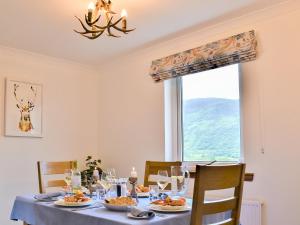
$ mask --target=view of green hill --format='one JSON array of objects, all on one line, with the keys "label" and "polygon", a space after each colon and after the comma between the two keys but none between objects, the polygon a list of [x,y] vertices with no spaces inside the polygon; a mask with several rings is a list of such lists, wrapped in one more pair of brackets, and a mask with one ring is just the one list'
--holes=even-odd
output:
[{"label": "view of green hill", "polygon": [[239,101],[237,100],[214,98],[201,98],[188,100],[183,102],[183,113],[184,161],[209,161],[213,160],[222,161],[237,161],[240,157],[240,122]]}]

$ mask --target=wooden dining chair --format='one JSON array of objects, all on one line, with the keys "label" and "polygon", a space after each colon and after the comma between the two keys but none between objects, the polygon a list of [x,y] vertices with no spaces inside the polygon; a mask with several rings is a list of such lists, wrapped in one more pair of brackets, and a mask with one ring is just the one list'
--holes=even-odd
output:
[{"label": "wooden dining chair", "polygon": [[[192,210],[191,221],[190,225],[203,225],[203,217],[206,215],[214,214],[231,211],[231,218],[216,224],[221,225],[239,225],[239,221],[241,208],[242,196],[244,179],[245,171],[245,164],[236,164],[238,165],[214,166],[206,166],[196,165],[196,175],[194,187],[193,201]],[[234,192],[233,197],[228,198],[215,201],[210,201],[208,202],[204,201],[206,191],[228,189],[230,188],[234,188]]]},{"label": "wooden dining chair", "polygon": [[[46,177],[47,176],[51,175],[64,174],[65,170],[70,169],[76,168],[77,166],[77,161],[70,161],[54,162],[50,162],[38,161],[37,163],[38,171],[39,191],[41,193],[45,193],[47,188],[52,187],[62,187],[66,185],[65,181],[63,180],[47,180]],[[30,225],[25,222],[23,222],[23,225]]]},{"label": "wooden dining chair", "polygon": [[[145,186],[156,184],[157,183],[149,181],[149,176],[152,175],[157,175],[158,171],[161,170],[166,170],[168,171],[168,175],[171,176],[171,166],[181,166],[182,164],[182,162],[178,161],[172,162],[168,162],[150,161],[146,161],[145,166],[144,185]],[[169,190],[171,189],[171,185],[169,183],[168,185],[165,189],[165,190]]]},{"label": "wooden dining chair", "polygon": [[47,180],[46,177],[50,175],[64,174],[65,170],[70,169],[74,169],[77,165],[77,161],[72,161],[52,162],[46,162],[38,161],[37,164],[38,170],[39,190],[40,193],[45,193],[47,188],[54,187],[61,187],[66,186],[66,184],[64,180]]}]

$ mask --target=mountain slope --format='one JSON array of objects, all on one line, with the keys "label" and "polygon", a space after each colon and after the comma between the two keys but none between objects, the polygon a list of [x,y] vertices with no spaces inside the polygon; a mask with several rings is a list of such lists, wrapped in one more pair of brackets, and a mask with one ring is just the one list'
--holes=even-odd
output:
[{"label": "mountain slope", "polygon": [[240,121],[239,100],[224,99],[216,98],[200,98],[184,101],[183,104],[183,116],[184,156],[185,161],[208,161],[212,160],[225,161],[230,161],[239,159],[240,153]]}]

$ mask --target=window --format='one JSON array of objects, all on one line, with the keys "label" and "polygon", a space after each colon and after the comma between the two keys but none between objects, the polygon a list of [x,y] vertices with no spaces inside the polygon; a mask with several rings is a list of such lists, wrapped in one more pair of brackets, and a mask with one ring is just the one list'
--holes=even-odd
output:
[{"label": "window", "polygon": [[173,93],[177,96],[176,102],[172,107],[177,113],[171,112],[177,116],[170,121],[177,123],[175,127],[173,123],[172,128],[176,127],[177,132],[172,131],[171,133],[176,133],[177,155],[173,160],[182,160],[188,162],[211,161],[215,160],[219,162],[235,162],[240,161],[241,157],[240,110],[240,94],[239,65],[233,65],[177,78]]}]

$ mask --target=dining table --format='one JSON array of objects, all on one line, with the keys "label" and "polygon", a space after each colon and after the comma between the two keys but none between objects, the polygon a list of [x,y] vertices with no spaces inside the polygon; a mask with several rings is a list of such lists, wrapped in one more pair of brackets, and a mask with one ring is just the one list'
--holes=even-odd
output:
[{"label": "dining table", "polygon": [[[77,208],[61,207],[57,206],[52,202],[44,202],[36,200],[33,195],[23,195],[21,196],[17,196],[14,202],[10,218],[12,220],[16,220],[23,221],[31,225],[138,225],[189,225],[190,223],[191,211],[167,213],[159,212],[155,212],[155,216],[150,219],[133,219],[128,217],[126,212],[111,211],[105,208],[101,202],[95,203],[97,205],[87,207]],[[204,224],[209,224],[217,222],[221,219],[226,219],[230,214],[226,213],[221,215],[210,215],[205,218]],[[138,207],[141,208],[148,209],[150,202],[148,198],[140,198],[138,202]],[[188,199],[189,204],[191,205],[192,200]]]}]

